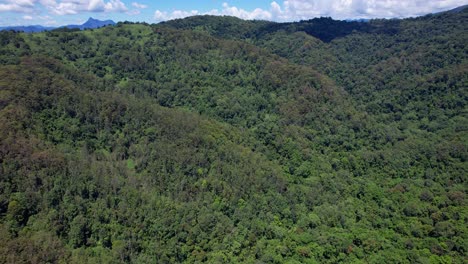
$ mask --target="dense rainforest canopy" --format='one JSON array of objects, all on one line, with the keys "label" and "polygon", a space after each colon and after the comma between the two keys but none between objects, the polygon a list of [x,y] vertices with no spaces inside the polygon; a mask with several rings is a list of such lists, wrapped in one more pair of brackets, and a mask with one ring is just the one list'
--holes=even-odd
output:
[{"label": "dense rainforest canopy", "polygon": [[63,29],[31,34],[9,31],[0,33],[0,263],[399,263],[466,263],[468,248],[467,176],[468,172],[468,11],[464,10],[402,20],[372,20],[368,22],[346,22],[323,18],[291,23],[246,21],[231,17],[199,16],[152,25],[141,23],[123,23],[98,29],[82,31]]}]

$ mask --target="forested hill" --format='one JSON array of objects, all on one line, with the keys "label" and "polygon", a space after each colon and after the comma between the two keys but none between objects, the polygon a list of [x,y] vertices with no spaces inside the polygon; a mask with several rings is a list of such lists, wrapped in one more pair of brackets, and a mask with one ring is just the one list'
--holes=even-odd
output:
[{"label": "forested hill", "polygon": [[324,18],[292,23],[242,20],[230,17],[199,16],[152,25],[141,23],[123,23],[98,29],[80,31],[63,29],[31,34],[6,31],[0,33],[0,263],[466,263],[468,246],[467,172],[468,122],[467,110],[468,92],[468,11],[462,10],[403,20],[372,20],[368,22],[345,22]]}]

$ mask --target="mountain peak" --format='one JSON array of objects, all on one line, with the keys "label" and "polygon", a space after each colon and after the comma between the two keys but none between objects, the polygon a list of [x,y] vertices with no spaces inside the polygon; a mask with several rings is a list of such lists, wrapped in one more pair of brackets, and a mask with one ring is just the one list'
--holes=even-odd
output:
[{"label": "mountain peak", "polygon": [[103,21],[90,17],[83,25],[77,27],[81,28],[79,29],[90,28],[97,28],[110,25],[114,25],[115,23],[115,22],[111,20],[107,20]]}]

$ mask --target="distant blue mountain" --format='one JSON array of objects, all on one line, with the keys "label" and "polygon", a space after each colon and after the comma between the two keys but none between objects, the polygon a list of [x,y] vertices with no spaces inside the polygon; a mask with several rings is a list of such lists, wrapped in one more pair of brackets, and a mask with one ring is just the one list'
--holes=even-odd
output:
[{"label": "distant blue mountain", "polygon": [[110,25],[114,25],[116,24],[115,22],[111,20],[107,20],[103,21],[91,18],[89,18],[88,21],[81,25],[71,25],[63,26],[72,29],[77,28],[81,30],[88,29],[93,29],[102,27]]},{"label": "distant blue mountain", "polygon": [[9,30],[22,31],[27,33],[40,32],[51,30],[58,28],[63,28],[78,29],[82,30],[87,29],[93,29],[116,24],[115,22],[111,20],[107,20],[103,21],[91,18],[89,18],[84,24],[80,25],[69,25],[58,27],[45,27],[40,25],[22,26],[16,26],[0,27],[0,31],[3,30]]},{"label": "distant blue mountain", "polygon": [[29,26],[16,26],[4,27],[0,27],[0,31],[3,30],[9,30],[22,31],[27,33],[40,32],[41,32],[54,29],[54,27],[44,27],[40,25],[31,25]]}]

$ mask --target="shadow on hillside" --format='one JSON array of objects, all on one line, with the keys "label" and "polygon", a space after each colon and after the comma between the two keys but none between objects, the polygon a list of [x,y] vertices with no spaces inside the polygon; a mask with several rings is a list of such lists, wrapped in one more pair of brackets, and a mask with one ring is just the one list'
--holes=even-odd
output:
[{"label": "shadow on hillside", "polygon": [[267,34],[282,30],[292,33],[302,31],[323,41],[328,43],[337,38],[345,37],[350,34],[358,32],[367,33],[395,35],[399,32],[400,24],[401,20],[373,20],[372,22],[362,21],[346,21],[334,20],[331,18],[316,18],[311,20],[288,23],[272,23],[260,28],[257,32],[257,37]]}]

